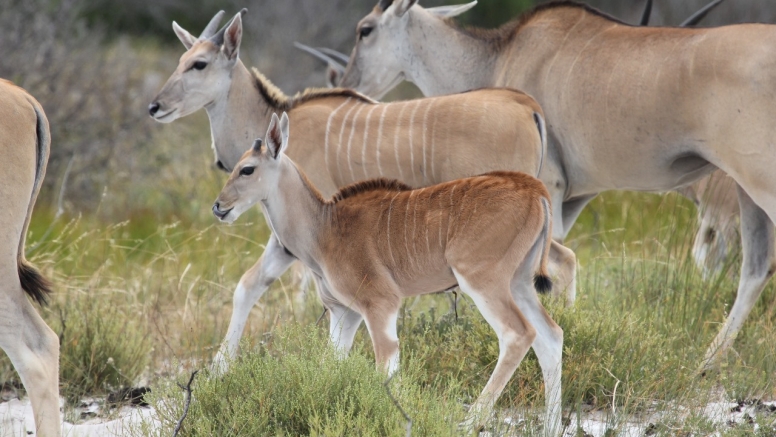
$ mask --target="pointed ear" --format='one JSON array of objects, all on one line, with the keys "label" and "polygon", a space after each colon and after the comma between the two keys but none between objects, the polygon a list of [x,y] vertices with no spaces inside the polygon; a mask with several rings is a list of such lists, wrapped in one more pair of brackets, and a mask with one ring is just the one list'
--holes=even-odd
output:
[{"label": "pointed ear", "polygon": [[430,8],[426,8],[425,10],[430,13],[440,18],[449,18],[457,16],[467,11],[472,8],[477,4],[477,0],[475,0],[469,3],[460,5],[442,6]]},{"label": "pointed ear", "polygon": [[276,159],[284,152],[288,145],[289,129],[289,122],[287,114],[284,112],[281,118],[278,118],[274,112],[265,138],[268,151],[272,158]]},{"label": "pointed ear", "polygon": [[187,50],[190,49],[197,40],[197,38],[192,35],[187,31],[181,27],[173,20],[172,26],[175,33],[183,44]]},{"label": "pointed ear", "polygon": [[418,2],[418,0],[395,0],[393,4],[395,8],[394,14],[399,17],[403,16],[410,8]]},{"label": "pointed ear", "polygon": [[233,60],[238,57],[242,34],[242,23],[241,19],[242,11],[234,17],[227,28],[225,29],[224,36],[223,50],[229,60]]}]

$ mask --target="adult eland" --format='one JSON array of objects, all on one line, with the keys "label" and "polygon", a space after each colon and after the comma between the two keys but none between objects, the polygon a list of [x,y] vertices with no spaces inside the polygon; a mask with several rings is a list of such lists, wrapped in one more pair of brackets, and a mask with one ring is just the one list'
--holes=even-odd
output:
[{"label": "adult eland", "polygon": [[30,299],[40,304],[45,304],[51,289],[50,283],[25,260],[25,238],[33,208],[46,170],[50,147],[49,124],[41,105],[25,91],[8,81],[0,80],[0,172],[5,180],[0,186],[0,197],[3,207],[0,216],[0,285],[0,347],[7,355],[18,373],[31,401],[37,434],[47,437],[60,435],[58,372],[59,364],[59,339],[37,312]]},{"label": "adult eland", "polygon": [[705,28],[634,27],[585,5],[568,1],[546,3],[495,30],[462,27],[447,19],[471,8],[476,4],[424,9],[414,0],[383,0],[356,26],[357,41],[340,84],[379,98],[404,78],[414,82],[427,97],[492,86],[507,86],[524,90],[542,104],[548,123],[548,153],[540,177],[548,187],[553,202],[555,238],[563,239],[585,205],[599,193],[610,190],[665,191],[684,187],[719,168],[736,181],[740,208],[743,262],[736,299],[723,326],[707,351],[701,368],[715,368],[725,355],[776,267],[773,221],[776,217],[776,173],[772,169],[776,148],[776,124],[771,119],[776,112],[776,26],[745,24]]}]

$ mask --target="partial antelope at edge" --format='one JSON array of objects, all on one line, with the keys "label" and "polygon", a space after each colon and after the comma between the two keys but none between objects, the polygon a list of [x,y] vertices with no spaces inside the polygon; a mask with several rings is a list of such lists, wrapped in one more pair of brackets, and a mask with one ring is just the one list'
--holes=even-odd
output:
[{"label": "partial antelope at edge", "polygon": [[18,373],[31,401],[37,435],[47,437],[61,435],[61,421],[59,413],[59,339],[36,311],[29,298],[45,305],[51,285],[24,257],[25,239],[34,204],[45,174],[50,148],[49,124],[40,104],[24,90],[5,80],[0,79],[0,175],[5,176],[0,188],[0,202],[3,206],[3,212],[0,216],[0,241],[6,242],[0,253],[0,347],[7,355]]}]

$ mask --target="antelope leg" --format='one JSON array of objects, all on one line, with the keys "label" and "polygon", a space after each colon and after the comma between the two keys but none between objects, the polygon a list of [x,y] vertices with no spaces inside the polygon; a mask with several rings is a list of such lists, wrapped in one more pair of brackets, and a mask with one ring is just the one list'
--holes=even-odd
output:
[{"label": "antelope leg", "polygon": [[555,281],[551,292],[553,297],[558,298],[565,292],[566,302],[566,307],[570,307],[574,305],[576,294],[576,254],[571,250],[554,240],[551,244],[549,256],[549,266],[550,272]]},{"label": "antelope leg", "polygon": [[466,421],[463,425],[468,428],[480,429],[489,417],[497,400],[527,352],[536,337],[536,331],[523,315],[512,296],[507,283],[501,287],[479,283],[472,278],[458,272],[454,267],[453,272],[462,291],[470,296],[483,316],[496,333],[499,341],[499,355],[497,363],[492,374],[480,395],[469,410]]},{"label": "antelope leg", "polygon": [[374,305],[375,311],[365,314],[365,320],[373,344],[377,367],[386,371],[389,377],[393,375],[398,369],[399,365],[399,348],[397,330],[397,323],[399,308],[398,302],[384,302]]},{"label": "antelope leg", "polygon": [[532,256],[527,257],[514,276],[511,284],[512,296],[521,312],[536,331],[536,337],[532,345],[541,367],[545,385],[546,410],[544,426],[544,434],[550,436],[561,435],[561,381],[562,363],[563,331],[549,315],[539,300],[532,284],[537,258],[542,246],[538,245],[532,251]]},{"label": "antelope leg", "polygon": [[58,371],[59,353],[59,340],[57,336],[44,321],[24,294],[19,282],[15,262],[0,270],[3,284],[0,293],[0,348],[7,354],[18,373],[31,401],[37,433],[41,436],[61,436],[61,422],[59,412]]},{"label": "antelope leg", "polygon": [[286,271],[296,259],[285,250],[276,237],[272,234],[261,257],[241,278],[234,293],[233,302],[233,309],[227,333],[212,364],[212,371],[216,374],[223,374],[228,368],[228,361],[234,358],[248,317],[252,308],[273,282]]},{"label": "antelope leg", "polygon": [[355,311],[342,305],[333,305],[328,307],[330,314],[330,337],[333,344],[343,358],[347,356],[352,347],[355,335],[363,320],[362,315]]},{"label": "antelope leg", "polygon": [[773,275],[776,262],[776,256],[774,252],[774,224],[764,210],[757,206],[749,195],[739,185],[738,190],[741,218],[741,229],[743,261],[737,294],[734,304],[722,328],[708,349],[702,364],[702,371],[713,369],[718,366],[735,339],[748,315],[760,296],[769,279]]}]

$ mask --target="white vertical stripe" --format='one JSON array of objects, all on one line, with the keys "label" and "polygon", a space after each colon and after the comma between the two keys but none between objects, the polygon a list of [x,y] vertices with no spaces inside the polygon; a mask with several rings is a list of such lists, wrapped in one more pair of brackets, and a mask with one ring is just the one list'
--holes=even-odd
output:
[{"label": "white vertical stripe", "polygon": [[341,167],[341,163],[342,159],[341,154],[341,147],[343,140],[343,136],[345,128],[348,118],[353,110],[363,105],[357,101],[346,113],[342,121],[339,137],[339,141],[337,147],[337,153],[336,157],[337,161],[337,166],[339,177],[340,183],[343,181]]},{"label": "white vertical stripe", "polygon": [[366,116],[363,136],[362,155],[361,160],[362,158],[362,167],[364,174],[364,178],[368,180],[369,176],[367,169],[366,158],[366,149],[368,137],[369,123],[372,112],[380,105],[375,104],[369,111]]},{"label": "white vertical stripe", "polygon": [[388,105],[386,104],[381,104],[382,110],[379,122],[378,131],[378,135],[375,149],[376,151],[376,160],[380,177],[383,177],[383,171],[381,165],[381,159],[380,146],[382,138],[383,125],[385,113]]},{"label": "white vertical stripe", "polygon": [[429,104],[424,112],[422,130],[422,144],[423,166],[423,185],[427,185],[428,183],[427,167],[426,144],[427,120],[428,114],[431,108],[434,104],[436,99],[430,97]]},{"label": "white vertical stripe", "polygon": [[442,205],[442,196],[440,192],[438,199],[439,199],[439,203],[440,211],[438,228],[439,234],[438,236],[439,240],[439,244],[441,248],[442,246],[442,239],[441,226],[442,218],[444,214],[444,209]]},{"label": "white vertical stripe", "polygon": [[416,101],[417,102],[411,114],[409,122],[408,137],[408,143],[410,154],[410,166],[412,178],[411,185],[416,185],[415,181],[414,164],[413,138],[413,131],[414,119],[417,111],[420,105],[423,100],[418,98]]},{"label": "white vertical stripe", "polygon": [[457,186],[457,184],[455,184],[452,189],[451,191],[450,200],[450,206],[448,209],[448,223],[446,236],[448,241],[449,241],[450,237],[450,224],[452,220],[453,216],[453,202],[454,192]]},{"label": "white vertical stripe", "polygon": [[437,121],[439,117],[435,112],[434,117],[432,124],[431,135],[431,177],[435,180],[441,180],[436,174],[435,169],[435,153],[436,131],[435,129]]},{"label": "white vertical stripe", "polygon": [[417,227],[417,210],[418,198],[423,192],[426,188],[422,188],[417,194],[413,208],[413,252],[417,260]]},{"label": "white vertical stripe", "polygon": [[328,151],[329,147],[329,138],[331,125],[333,118],[340,109],[351,101],[351,97],[349,97],[334,110],[330,114],[327,121],[325,133],[325,164],[327,168],[327,172],[331,170],[329,166],[329,155]]},{"label": "white vertical stripe", "polygon": [[348,142],[347,149],[347,154],[348,164],[351,176],[350,182],[356,182],[355,176],[353,170],[351,154],[351,146],[354,134],[356,129],[358,119],[360,112],[367,106],[363,103],[356,112],[353,117],[351,125],[351,131]]},{"label": "white vertical stripe", "polygon": [[[397,168],[399,173],[399,179],[403,181],[404,180],[401,165],[398,148],[399,136],[401,132],[401,126],[402,116],[404,111],[409,105],[403,102],[395,104],[401,106],[401,109],[397,118],[396,123],[394,127],[395,131],[394,137],[394,148]],[[395,108],[394,104],[391,106]]]},{"label": "white vertical stripe", "polygon": [[393,202],[400,193],[401,192],[397,192],[393,197],[389,205],[387,225],[387,242],[390,256],[393,263],[393,268],[397,267],[392,251],[390,235],[390,222]]},{"label": "white vertical stripe", "polygon": [[406,250],[405,255],[411,262],[413,257],[411,257],[408,245],[408,217],[409,207],[412,200],[412,197],[415,192],[411,190],[405,211],[404,233],[405,239],[405,248]]}]

